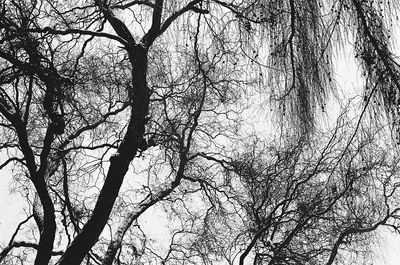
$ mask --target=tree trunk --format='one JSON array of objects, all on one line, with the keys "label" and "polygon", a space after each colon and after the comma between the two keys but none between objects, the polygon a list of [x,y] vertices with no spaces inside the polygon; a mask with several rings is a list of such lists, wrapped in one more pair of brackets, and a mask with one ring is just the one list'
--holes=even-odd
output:
[{"label": "tree trunk", "polygon": [[56,228],[55,216],[54,211],[54,206],[50,196],[47,190],[46,184],[44,178],[39,176],[33,176],[32,180],[39,196],[41,203],[43,207],[43,218],[44,216],[43,224],[43,228],[41,231],[39,245],[37,253],[35,260],[35,265],[44,265],[49,263],[53,249],[53,244],[55,236]]},{"label": "tree trunk", "polygon": [[73,241],[59,261],[59,265],[79,265],[98,239],[109,218],[112,208],[117,197],[125,175],[131,162],[137,153],[138,145],[143,138],[145,126],[145,118],[148,112],[150,95],[146,80],[147,68],[147,49],[138,45],[132,48],[128,51],[132,67],[132,88],[128,91],[131,104],[131,112],[129,124],[123,140],[120,145],[116,154],[110,158],[110,164],[104,185],[100,193],[92,215],[81,231]]}]

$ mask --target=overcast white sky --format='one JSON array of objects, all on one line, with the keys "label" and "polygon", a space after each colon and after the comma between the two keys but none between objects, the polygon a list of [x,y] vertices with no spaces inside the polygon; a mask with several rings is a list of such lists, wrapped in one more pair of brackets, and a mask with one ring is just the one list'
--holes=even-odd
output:
[{"label": "overcast white sky", "polygon": [[[23,209],[24,205],[22,198],[19,194],[11,194],[10,189],[12,174],[9,167],[0,171],[0,245],[3,246],[8,242],[18,223],[22,221],[26,216]],[[373,252],[374,259],[368,264],[379,265],[400,265],[400,235],[396,235],[384,228],[378,230],[380,237]],[[358,90],[363,86],[363,81],[359,79],[353,57],[343,51],[343,53],[338,60],[337,69],[337,76],[336,80],[339,89],[344,95],[348,96],[354,94],[359,94]],[[0,158],[0,163],[4,160]]]}]

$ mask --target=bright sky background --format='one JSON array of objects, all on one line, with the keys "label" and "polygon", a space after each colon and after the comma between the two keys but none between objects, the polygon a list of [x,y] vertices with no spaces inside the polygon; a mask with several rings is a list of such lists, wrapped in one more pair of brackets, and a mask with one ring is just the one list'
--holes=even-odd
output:
[{"label": "bright sky background", "polygon": [[0,170],[0,243],[3,247],[5,243],[9,241],[12,234],[20,221],[21,221],[26,217],[23,213],[23,204],[22,199],[19,195],[15,194],[15,195],[10,194],[9,188],[11,183],[12,175],[10,171],[6,169]]},{"label": "bright sky background", "polygon": [[[9,166],[0,171],[0,246],[7,244],[12,234],[19,223],[26,218],[24,211],[24,205],[23,198],[18,194],[11,194],[10,192],[12,173]],[[400,265],[400,236],[390,232],[385,228],[378,229],[379,238],[376,243],[376,247],[373,251],[374,258],[370,262],[370,264],[377,265]],[[336,72],[337,75],[336,79],[339,91],[345,95],[359,94],[359,90],[363,85],[363,81],[359,78],[353,57],[344,51],[339,57]],[[155,224],[144,221],[143,225],[145,230],[147,226],[154,230]],[[160,226],[157,232],[162,233]],[[0,163],[5,160],[0,157]]]},{"label": "bright sky background", "polygon": [[[339,56],[336,68],[338,90],[349,97],[352,95],[360,95],[360,90],[364,85],[364,81],[360,78],[354,58],[348,51],[343,51],[343,54]],[[400,265],[400,234],[397,235],[391,232],[386,228],[379,228],[377,241],[374,245],[377,247],[373,251],[373,259],[370,263],[365,265]]]}]

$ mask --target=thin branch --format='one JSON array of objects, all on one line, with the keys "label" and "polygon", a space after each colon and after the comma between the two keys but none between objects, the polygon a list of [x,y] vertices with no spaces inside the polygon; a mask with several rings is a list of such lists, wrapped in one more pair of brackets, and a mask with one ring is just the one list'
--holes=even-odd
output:
[{"label": "thin branch", "polygon": [[[13,242],[4,248],[0,253],[0,262],[4,259],[13,248],[18,248],[23,247],[28,248],[32,248],[36,250],[39,250],[39,245],[35,243],[28,242],[22,241],[15,241],[17,242]],[[63,254],[63,251],[52,251],[51,254],[53,256],[59,256]]]},{"label": "thin branch", "polygon": [[85,35],[100,37],[102,37],[118,41],[119,42],[124,45],[124,46],[128,44],[128,42],[122,38],[118,36],[111,34],[103,32],[99,32],[87,30],[77,29],[56,30],[49,27],[46,27],[42,29],[40,28],[33,28],[28,30],[31,32],[44,33],[48,33],[52,34],[61,35],[78,34]]}]

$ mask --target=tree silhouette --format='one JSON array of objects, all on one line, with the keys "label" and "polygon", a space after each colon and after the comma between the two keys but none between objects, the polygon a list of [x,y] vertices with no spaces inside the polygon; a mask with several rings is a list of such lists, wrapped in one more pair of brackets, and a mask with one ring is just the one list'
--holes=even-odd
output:
[{"label": "tree silhouette", "polygon": [[[22,221],[0,254],[0,261],[10,264],[24,262],[40,264],[144,264],[154,261],[163,264],[211,263],[220,262],[245,264],[245,260],[253,260],[254,264],[332,264],[341,250],[354,251],[361,243],[370,241],[365,235],[381,226],[397,227],[397,186],[398,164],[395,140],[398,135],[399,92],[398,65],[389,44],[396,6],[392,2],[352,0],[221,1],[217,0],[167,1],[47,1],[1,0],[0,6],[0,99],[2,170],[11,169],[18,189],[24,193],[28,209],[26,220]],[[336,90],[334,63],[335,50],[345,45],[346,41],[351,42],[365,80],[361,112],[351,118],[352,106],[341,107],[339,116],[330,129],[319,125],[320,115],[328,110],[329,98]],[[168,244],[154,243],[149,232],[142,229],[140,222],[155,209],[167,215],[168,226],[160,237],[169,240]],[[272,107],[276,123],[265,117],[258,126],[252,116],[261,98],[260,114]]]}]

